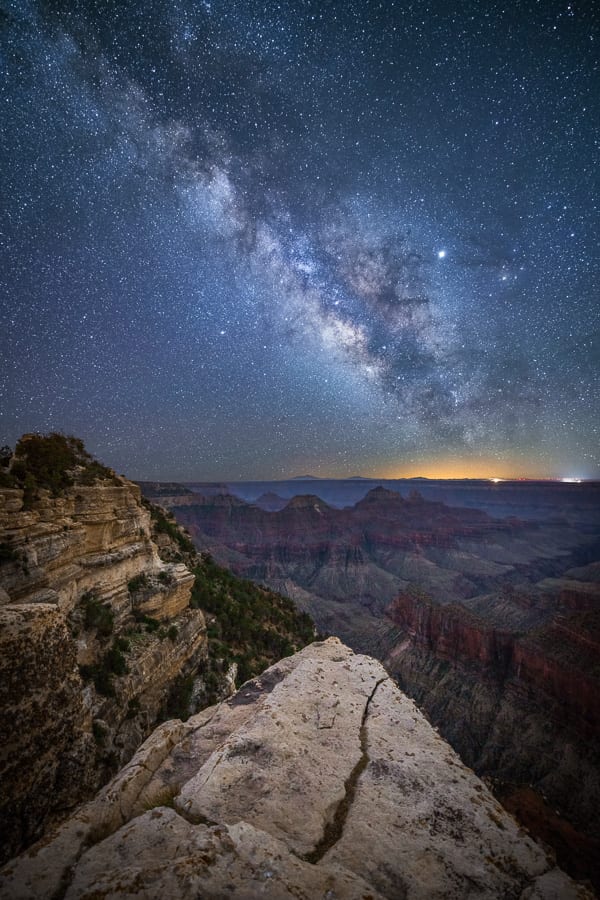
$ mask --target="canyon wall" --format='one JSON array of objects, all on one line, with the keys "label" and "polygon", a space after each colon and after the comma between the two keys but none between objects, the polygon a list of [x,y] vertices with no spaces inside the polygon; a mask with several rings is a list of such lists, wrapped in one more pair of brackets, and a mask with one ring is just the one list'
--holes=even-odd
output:
[{"label": "canyon wall", "polygon": [[403,594],[391,606],[388,614],[398,629],[387,634],[387,651],[382,654],[386,667],[457,750],[463,760],[492,783],[500,796],[539,836],[556,848],[558,862],[579,877],[587,877],[600,887],[600,835],[598,813],[600,806],[600,705],[598,621],[597,612],[575,614],[566,621],[560,616],[525,634],[497,627],[456,605],[437,606],[427,599]]},{"label": "canyon wall", "polygon": [[189,608],[194,577],[182,563],[163,562],[151,534],[151,514],[143,507],[138,486],[112,475],[88,484],[75,483],[57,494],[41,488],[31,498],[20,488],[0,488],[0,830],[5,837],[1,853],[5,859],[40,835],[47,825],[96,789],[131,756],[156,723],[175,681],[184,673],[195,671],[207,652],[206,627],[202,611]]}]

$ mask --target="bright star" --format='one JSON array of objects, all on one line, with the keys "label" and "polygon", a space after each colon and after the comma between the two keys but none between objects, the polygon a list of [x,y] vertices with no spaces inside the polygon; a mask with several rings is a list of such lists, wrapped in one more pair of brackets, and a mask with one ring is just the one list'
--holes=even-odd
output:
[{"label": "bright star", "polygon": [[439,250],[437,254],[438,258],[441,259],[445,258],[446,254],[446,251],[444,250]]}]

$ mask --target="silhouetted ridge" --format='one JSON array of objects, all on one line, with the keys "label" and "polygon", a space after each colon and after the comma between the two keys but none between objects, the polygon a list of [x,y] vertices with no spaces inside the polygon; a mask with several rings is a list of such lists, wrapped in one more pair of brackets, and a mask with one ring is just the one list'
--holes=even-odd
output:
[{"label": "silhouetted ridge", "polygon": [[391,503],[399,505],[405,502],[400,493],[387,489],[382,486],[378,486],[368,491],[368,492],[362,500],[355,504],[355,509],[361,509],[372,504],[379,503]]},{"label": "silhouetted ridge", "polygon": [[300,510],[309,509],[324,510],[328,511],[332,509],[325,502],[315,495],[300,495],[291,499],[285,506],[285,510],[295,509]]}]

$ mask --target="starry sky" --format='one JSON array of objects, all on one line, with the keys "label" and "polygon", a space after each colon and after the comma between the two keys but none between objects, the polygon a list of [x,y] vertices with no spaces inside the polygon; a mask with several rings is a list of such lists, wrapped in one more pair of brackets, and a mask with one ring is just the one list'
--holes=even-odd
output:
[{"label": "starry sky", "polygon": [[59,430],[81,436],[94,455],[133,478],[195,480],[276,478],[297,475],[600,476],[598,124],[600,120],[600,15],[590,2],[535,2],[344,0],[166,0],[0,1],[0,442],[13,444],[22,432]]}]

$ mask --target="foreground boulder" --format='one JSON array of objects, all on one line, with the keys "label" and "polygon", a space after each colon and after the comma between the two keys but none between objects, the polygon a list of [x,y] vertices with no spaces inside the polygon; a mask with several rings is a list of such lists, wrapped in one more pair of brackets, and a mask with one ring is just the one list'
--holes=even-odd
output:
[{"label": "foreground boulder", "polygon": [[519,827],[388,677],[382,666],[371,658],[356,655],[336,639],[328,639],[279,662],[227,700],[183,722],[170,720],[156,730],[116,778],[47,840],[7,865],[0,876],[0,895],[7,898],[241,897],[296,898],[520,898],[526,900],[590,897],[585,888],[572,882]]}]

